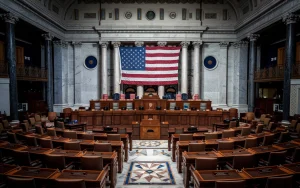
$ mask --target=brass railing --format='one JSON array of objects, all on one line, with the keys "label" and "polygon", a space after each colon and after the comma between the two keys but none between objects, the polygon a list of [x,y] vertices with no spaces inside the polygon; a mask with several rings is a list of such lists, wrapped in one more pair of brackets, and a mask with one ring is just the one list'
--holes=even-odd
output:
[{"label": "brass railing", "polygon": [[[47,81],[47,70],[42,68],[27,66],[23,66],[17,65],[16,71],[17,75],[17,79],[20,80],[41,81]],[[7,64],[1,63],[0,64],[0,77],[8,77],[8,68]]]},{"label": "brass railing", "polygon": [[[284,79],[284,67],[282,66],[275,66],[273,67],[272,67],[256,70],[254,76],[254,80],[258,82],[269,81],[280,81]],[[300,78],[300,63],[299,63],[292,65],[292,70],[291,74],[292,78]]]}]

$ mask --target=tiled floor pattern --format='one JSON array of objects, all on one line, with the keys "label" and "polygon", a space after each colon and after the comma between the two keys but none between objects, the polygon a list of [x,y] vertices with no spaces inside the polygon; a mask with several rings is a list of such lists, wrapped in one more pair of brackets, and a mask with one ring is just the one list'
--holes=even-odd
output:
[{"label": "tiled floor pattern", "polygon": [[163,148],[167,148],[168,146],[168,141],[166,140],[134,140],[132,141],[133,143],[133,149],[152,149]]},{"label": "tiled floor pattern", "polygon": [[173,176],[172,171],[170,168],[169,162],[161,161],[151,161],[153,162],[145,161],[141,161],[137,162],[131,162],[124,184],[127,185],[174,185],[176,184]]},{"label": "tiled floor pattern", "polygon": [[152,162],[155,163],[164,161],[169,163],[170,167],[171,172],[172,171],[174,179],[176,184],[174,185],[139,185],[138,186],[138,188],[183,188],[183,182],[182,173],[179,174],[177,171],[176,162],[172,162],[171,159],[171,152],[164,148],[165,149],[154,148],[156,149],[134,149],[130,152],[129,153],[129,158],[128,162],[124,162],[124,167],[122,173],[118,174],[117,175],[117,184],[116,188],[132,188],[136,186],[138,185],[135,185],[124,185],[130,166],[133,162],[141,162],[146,161],[150,163]]}]

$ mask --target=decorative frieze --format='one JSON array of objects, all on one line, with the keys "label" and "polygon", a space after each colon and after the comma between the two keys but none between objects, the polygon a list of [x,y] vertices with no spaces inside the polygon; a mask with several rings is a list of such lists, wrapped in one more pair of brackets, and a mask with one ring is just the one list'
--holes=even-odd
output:
[{"label": "decorative frieze", "polygon": [[135,46],[138,47],[142,47],[144,44],[144,42],[140,41],[135,41]]},{"label": "decorative frieze", "polygon": [[250,42],[247,41],[240,41],[233,43],[233,46],[236,48],[248,47],[248,43]]},{"label": "decorative frieze", "polygon": [[219,43],[220,47],[221,48],[227,48],[229,44],[229,42],[221,42]]},{"label": "decorative frieze", "polygon": [[[189,3],[191,4],[195,3],[199,3],[202,1],[200,0],[101,0],[101,3],[106,3],[110,4],[113,3],[117,4],[119,3],[128,4],[132,4],[136,3],[141,4],[141,3],[150,4],[154,4],[158,3],[165,4],[163,3],[174,4],[184,3],[183,4]],[[81,3],[90,4],[95,4],[99,3],[99,0],[80,0],[77,2]],[[204,0],[204,3],[207,4],[214,4],[219,3],[223,4],[223,0]]]},{"label": "decorative frieze", "polygon": [[158,44],[157,45],[161,47],[163,47],[167,45],[167,42],[163,41],[165,42],[160,41],[156,43]]},{"label": "decorative frieze", "polygon": [[19,20],[18,17],[17,18],[14,14],[10,13],[6,13],[4,14],[0,14],[0,16],[4,21],[9,23],[14,24]]}]

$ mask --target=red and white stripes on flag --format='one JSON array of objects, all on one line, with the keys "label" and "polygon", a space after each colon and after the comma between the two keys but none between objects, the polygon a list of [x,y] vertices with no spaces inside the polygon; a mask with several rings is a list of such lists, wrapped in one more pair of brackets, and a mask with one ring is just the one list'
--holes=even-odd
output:
[{"label": "red and white stripes on flag", "polygon": [[178,66],[180,51],[181,47],[132,47],[130,48],[124,47],[120,49],[121,59],[121,84],[140,85],[165,85],[178,84]]}]

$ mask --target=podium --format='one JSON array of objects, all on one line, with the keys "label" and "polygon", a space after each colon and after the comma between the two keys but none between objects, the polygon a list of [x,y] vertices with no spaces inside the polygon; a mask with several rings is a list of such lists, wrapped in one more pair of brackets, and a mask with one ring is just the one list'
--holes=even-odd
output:
[{"label": "podium", "polygon": [[159,119],[143,119],[140,124],[140,139],[150,140],[155,139],[160,139],[160,123]]}]

